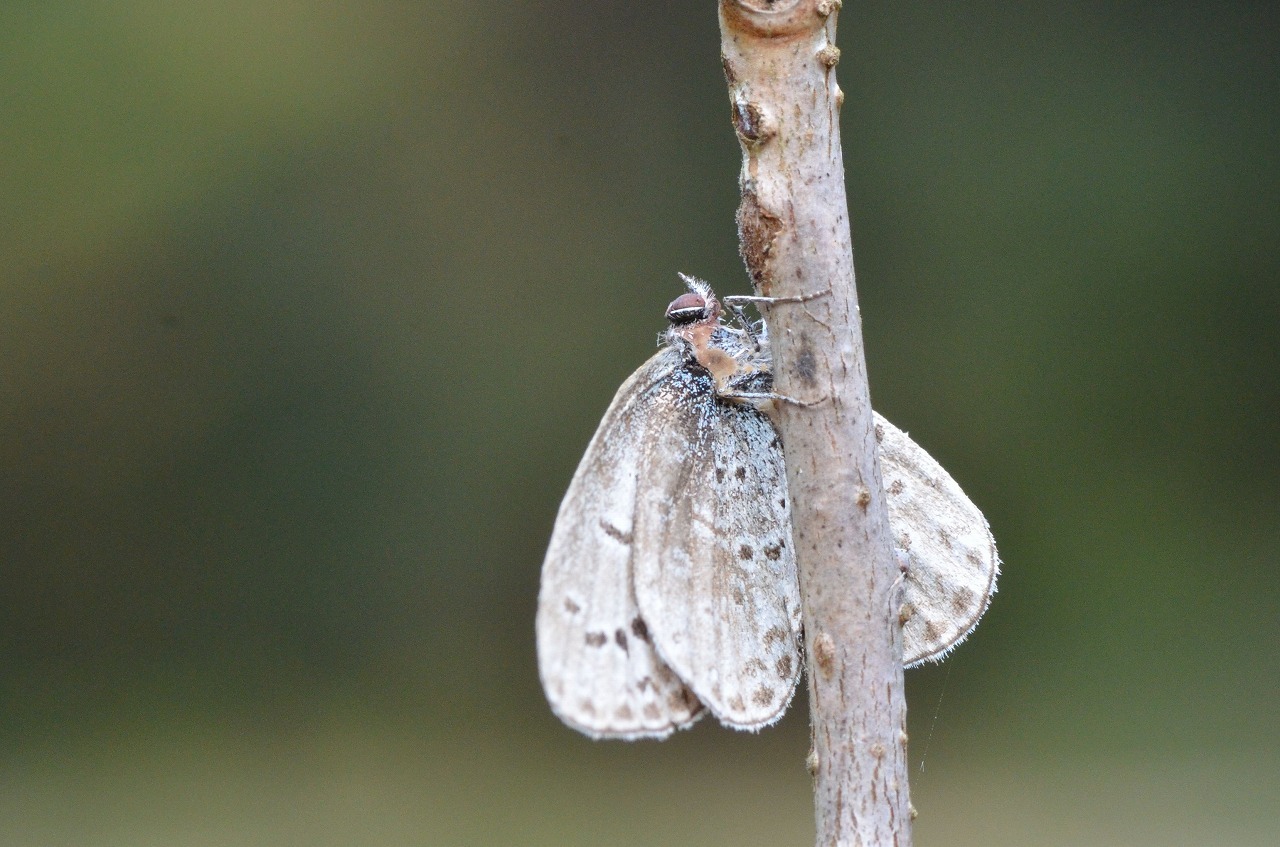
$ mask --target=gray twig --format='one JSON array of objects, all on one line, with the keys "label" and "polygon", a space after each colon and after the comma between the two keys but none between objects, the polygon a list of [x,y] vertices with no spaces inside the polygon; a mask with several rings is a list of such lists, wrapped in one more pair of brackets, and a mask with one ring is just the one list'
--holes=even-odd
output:
[{"label": "gray twig", "polygon": [[854,278],[838,119],[843,96],[835,81],[837,0],[720,0],[722,55],[734,124],[743,152],[738,220],[742,254],[758,295],[781,298],[805,297],[804,302],[762,305],[769,324],[777,392],[792,397],[828,396],[832,401],[801,407],[783,403],[779,411],[789,481],[805,630],[814,748],[809,761],[814,774],[818,845],[911,845],[911,809],[908,790],[901,631],[891,594],[899,569],[893,551],[877,455]]}]

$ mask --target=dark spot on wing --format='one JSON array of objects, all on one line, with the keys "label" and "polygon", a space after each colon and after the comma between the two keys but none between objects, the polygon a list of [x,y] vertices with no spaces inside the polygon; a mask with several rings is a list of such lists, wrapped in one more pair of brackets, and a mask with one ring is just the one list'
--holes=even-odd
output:
[{"label": "dark spot on wing", "polygon": [[927,643],[936,643],[940,641],[943,633],[942,629],[934,622],[930,621],[925,623],[924,634],[924,638]]},{"label": "dark spot on wing", "polygon": [[770,449],[778,449],[781,447],[780,440],[775,436],[771,441],[769,445]]},{"label": "dark spot on wing", "polygon": [[745,711],[745,704],[741,697],[737,695],[730,698],[728,705],[733,712],[740,712]]},{"label": "dark spot on wing", "polygon": [[631,629],[634,636],[642,641],[647,643],[650,641],[650,637],[647,626],[642,618],[636,616],[631,623]]},{"label": "dark spot on wing", "polygon": [[762,685],[752,694],[752,702],[761,707],[767,706],[773,702],[774,698],[774,690]]},{"label": "dark spot on wing", "polygon": [[629,652],[626,633],[620,628],[615,631],[614,639],[618,646],[622,648],[625,652]]},{"label": "dark spot on wing", "polygon": [[735,471],[735,478],[740,481],[744,481],[746,479],[747,473],[745,466],[738,466]]},{"label": "dark spot on wing", "polygon": [[753,557],[754,553],[753,549],[748,544],[742,544],[738,552],[741,560],[749,560]]},{"label": "dark spot on wing", "polygon": [[951,606],[953,611],[958,615],[962,615],[968,612],[974,607],[976,598],[974,593],[969,589],[965,587],[957,588],[951,598]]},{"label": "dark spot on wing", "polygon": [[575,615],[582,609],[572,598],[566,598],[564,601],[564,609],[571,615]]},{"label": "dark spot on wing", "polygon": [[876,424],[874,428],[875,430],[875,438],[878,443],[882,442],[884,437],[884,430],[882,425]]},{"label": "dark spot on wing", "polygon": [[779,503],[780,508],[785,509],[787,504],[786,498],[780,498]]},{"label": "dark spot on wing", "polygon": [[738,606],[745,606],[746,602],[746,598],[744,593],[741,588],[735,586],[732,591],[732,599],[734,604]]},{"label": "dark spot on wing", "polygon": [[766,672],[767,668],[763,661],[759,659],[753,658],[746,663],[743,669],[746,675],[752,677],[757,677]]},{"label": "dark spot on wing", "polygon": [[647,703],[643,710],[645,718],[650,721],[657,721],[661,718],[661,713],[656,705],[652,703]]},{"label": "dark spot on wing", "polygon": [[715,470],[716,483],[721,483],[724,479],[724,470],[718,466]]},{"label": "dark spot on wing", "polygon": [[580,702],[580,711],[593,717],[596,713],[596,709],[592,701],[585,699]]},{"label": "dark spot on wing", "polygon": [[595,647],[602,647],[608,640],[607,636],[602,632],[591,632],[586,634],[585,641],[588,646]]},{"label": "dark spot on wing", "polygon": [[630,707],[624,704],[615,711],[615,717],[620,720],[627,721],[631,721],[633,718],[633,713]]},{"label": "dark spot on wing", "polygon": [[603,519],[599,519],[599,525],[605,532],[608,536],[625,545],[631,545],[633,541],[632,533],[628,532],[623,532],[622,530]]},{"label": "dark spot on wing", "polygon": [[775,667],[778,676],[782,679],[790,679],[793,671],[793,660],[791,656],[787,655],[777,660]]},{"label": "dark spot on wing", "polygon": [[673,710],[691,710],[695,699],[689,689],[683,686],[670,694],[668,698],[668,705]]},{"label": "dark spot on wing", "polygon": [[782,542],[772,545],[766,545],[764,548],[764,554],[766,558],[772,561],[776,561],[780,558],[783,547]]},{"label": "dark spot on wing", "polygon": [[790,639],[791,635],[790,631],[776,626],[771,628],[764,633],[763,640],[766,647],[775,642],[785,641]]},{"label": "dark spot on wing", "polygon": [[904,483],[899,479],[894,479],[887,488],[888,493],[895,496],[901,494],[905,489]]}]

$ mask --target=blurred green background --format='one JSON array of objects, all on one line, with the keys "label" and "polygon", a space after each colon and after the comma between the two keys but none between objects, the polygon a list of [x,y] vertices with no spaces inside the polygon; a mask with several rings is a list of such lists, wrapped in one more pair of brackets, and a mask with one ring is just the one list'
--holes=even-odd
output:
[{"label": "blurred green background", "polygon": [[[719,63],[715,3],[291,2],[5,4],[0,17],[0,843],[19,845],[395,845],[806,844],[812,837],[804,700],[779,727],[750,737],[705,722],[663,744],[589,743],[554,720],[539,691],[531,633],[541,555],[568,478],[614,389],[651,351],[680,269],[711,279],[723,293],[747,291],[733,228],[738,160]],[[1280,286],[1280,14],[1272,3],[973,3],[848,3],[841,20],[845,156],[874,404],[941,460],[989,516],[1006,566],[985,623],[948,663],[908,673],[917,844],[1273,845],[1280,829]]]}]

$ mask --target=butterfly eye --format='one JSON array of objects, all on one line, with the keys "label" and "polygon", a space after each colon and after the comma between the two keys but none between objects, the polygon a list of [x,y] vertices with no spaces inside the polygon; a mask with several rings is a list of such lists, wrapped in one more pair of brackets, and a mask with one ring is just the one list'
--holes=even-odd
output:
[{"label": "butterfly eye", "polygon": [[695,293],[686,293],[677,298],[669,304],[666,313],[666,318],[671,324],[676,326],[689,324],[704,319],[707,311],[705,298]]}]

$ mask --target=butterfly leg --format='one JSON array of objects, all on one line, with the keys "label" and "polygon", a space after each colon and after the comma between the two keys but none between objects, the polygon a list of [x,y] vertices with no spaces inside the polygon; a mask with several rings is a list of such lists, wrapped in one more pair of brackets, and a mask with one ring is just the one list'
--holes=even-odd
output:
[{"label": "butterfly leg", "polygon": [[824,396],[816,400],[806,401],[773,392],[751,392],[717,391],[717,396],[725,399],[742,401],[763,411],[762,406],[770,402],[777,402],[784,403],[802,408],[808,408],[816,406],[828,401],[830,397]]},{"label": "butterfly leg", "polygon": [[759,353],[761,349],[761,340],[756,327],[746,316],[743,307],[738,302],[729,302],[739,298],[727,297],[723,305],[732,313],[746,334],[753,347],[753,353]]},{"label": "butterfly leg", "polygon": [[[804,303],[830,294],[833,290],[830,286],[820,291],[808,294],[786,297],[768,297],[748,295],[733,295],[723,298],[723,304],[738,315],[741,321],[741,309],[743,304],[750,303],[755,304],[758,310],[761,305],[772,305],[788,303]],[[754,336],[752,330],[748,327],[748,334]],[[826,326],[825,322],[818,321]]]},{"label": "butterfly leg", "polygon": [[748,295],[732,295],[724,297],[722,301],[726,306],[740,308],[742,304],[750,303],[754,304],[771,305],[786,303],[801,303],[816,299],[831,293],[832,289],[828,287],[820,291],[808,294],[785,297],[772,297]]}]

